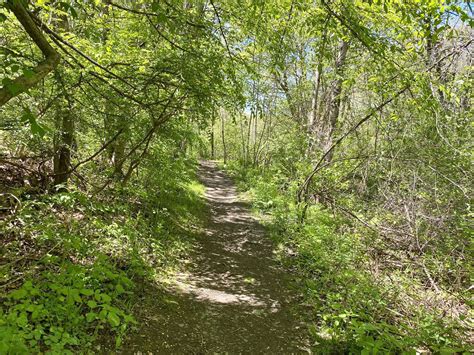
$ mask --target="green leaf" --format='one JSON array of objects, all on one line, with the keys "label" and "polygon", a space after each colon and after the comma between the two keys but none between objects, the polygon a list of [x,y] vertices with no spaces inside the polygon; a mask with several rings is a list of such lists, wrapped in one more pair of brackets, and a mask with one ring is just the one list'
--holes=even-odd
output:
[{"label": "green leaf", "polygon": [[90,289],[82,289],[80,290],[81,294],[82,294],[86,296],[92,296],[94,293],[94,291]]},{"label": "green leaf", "polygon": [[157,14],[156,18],[159,23],[163,23],[164,22],[167,20],[167,16],[162,12],[161,12]]},{"label": "green leaf", "polygon": [[27,78],[31,78],[34,74],[34,71],[30,69],[26,68],[22,69],[22,71],[23,75]]},{"label": "green leaf", "polygon": [[121,336],[117,335],[115,339],[115,344],[116,348],[119,348],[122,342],[122,340]]},{"label": "green leaf", "polygon": [[87,322],[91,322],[95,320],[97,317],[97,313],[93,312],[89,312],[86,314],[86,318]]},{"label": "green leaf", "polygon": [[110,312],[107,317],[110,324],[114,327],[116,327],[120,325],[120,318],[116,313]]},{"label": "green leaf", "polygon": [[31,123],[31,131],[33,135],[37,135],[41,137],[45,136],[46,130],[35,121],[36,122]]},{"label": "green leaf", "polygon": [[161,7],[159,1],[153,1],[153,4],[152,2],[151,7],[152,11],[157,12],[161,10]]},{"label": "green leaf", "polygon": [[26,290],[22,288],[19,289],[11,292],[9,296],[12,298],[17,300],[25,298],[27,295],[28,294]]},{"label": "green leaf", "polygon": [[76,11],[73,6],[66,2],[60,2],[59,4],[62,9],[66,12],[70,13],[73,18],[77,18],[78,16],[77,12]]},{"label": "green leaf", "polygon": [[102,309],[99,314],[99,318],[102,320],[105,320],[106,316],[107,318],[107,313],[108,313],[106,309]]},{"label": "green leaf", "polygon": [[74,292],[73,295],[74,302],[75,300],[78,303],[82,303],[82,299],[79,294],[79,293]]},{"label": "green leaf", "polygon": [[25,327],[28,323],[28,321],[27,316],[25,312],[22,312],[20,316],[18,317],[16,321],[17,325],[22,326],[20,327]]},{"label": "green leaf", "polygon": [[21,117],[21,121],[25,123],[29,122],[31,133],[34,135],[36,135],[42,138],[45,134],[46,133],[46,129],[37,122],[36,117],[31,111],[29,108],[25,108],[24,111],[23,115]]},{"label": "green leaf", "polygon": [[20,92],[21,92],[23,88],[20,84],[15,83],[10,79],[6,78],[2,80],[2,83],[6,89],[11,95],[15,96]]},{"label": "green leaf", "polygon": [[103,292],[100,296],[101,300],[105,303],[110,303],[111,299],[112,298],[108,295],[104,293]]}]

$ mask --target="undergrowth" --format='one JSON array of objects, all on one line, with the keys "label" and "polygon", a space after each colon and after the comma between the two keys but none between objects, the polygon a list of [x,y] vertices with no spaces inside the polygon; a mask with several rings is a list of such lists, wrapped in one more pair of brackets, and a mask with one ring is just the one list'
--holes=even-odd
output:
[{"label": "undergrowth", "polygon": [[400,353],[406,354],[427,353],[453,354],[458,353],[470,354],[468,310],[460,301],[461,295],[441,291],[435,292],[427,287],[421,278],[416,277],[411,267],[403,269],[382,265],[369,251],[379,238],[376,232],[358,224],[351,219],[317,203],[310,207],[304,224],[300,223],[301,212],[294,202],[297,189],[297,181],[290,182],[276,171],[261,172],[230,163],[227,168],[239,183],[240,189],[249,194],[256,212],[262,215],[278,245],[278,255],[282,263],[295,273],[297,281],[305,298],[305,305],[308,310],[309,326],[315,353],[351,353],[355,354]]},{"label": "undergrowth", "polygon": [[[93,195],[76,189],[54,194],[30,194],[26,191],[14,193],[21,198],[21,205],[13,215],[8,215],[1,221],[0,266],[0,354],[38,353],[43,352],[63,354],[95,348],[102,337],[114,339],[116,347],[120,347],[123,338],[136,324],[133,314],[133,306],[144,283],[156,281],[179,267],[179,261],[191,249],[194,230],[198,228],[202,206],[202,187],[194,176],[194,162],[178,159],[167,169],[161,167],[161,174],[151,173],[141,177],[140,183],[134,181],[126,187]],[[180,176],[172,175],[176,168],[180,170]]]}]

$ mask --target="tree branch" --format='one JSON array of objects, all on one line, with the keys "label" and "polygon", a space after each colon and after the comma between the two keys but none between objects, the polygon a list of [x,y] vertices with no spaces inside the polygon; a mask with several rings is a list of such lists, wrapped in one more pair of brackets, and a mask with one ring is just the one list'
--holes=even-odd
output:
[{"label": "tree branch", "polygon": [[[315,175],[320,169],[322,164],[328,155],[348,136],[358,129],[362,125],[371,118],[374,114],[397,98],[412,87],[413,81],[408,82],[405,86],[389,98],[373,109],[333,143],[330,148],[326,151],[318,161],[309,175],[308,175],[298,191],[297,200],[299,203],[303,201],[303,195],[307,195],[308,187]],[[455,49],[441,58],[435,63],[423,71],[428,72],[447,58],[470,46],[470,44],[474,42],[474,39],[472,39]],[[396,76],[391,79],[396,79]]]},{"label": "tree branch", "polygon": [[47,33],[53,38],[70,48],[82,57],[91,63],[104,71],[113,77],[117,79],[133,89],[136,90],[137,88],[121,77],[108,69],[84,53],[76,47],[64,39],[59,35],[47,26],[36,16],[32,15],[33,20]]},{"label": "tree branch", "polygon": [[59,64],[60,56],[56,50],[51,46],[33,20],[30,14],[20,0],[9,0],[7,3],[7,8],[10,9],[28,34],[45,56],[45,60],[39,63],[33,70],[33,74],[24,74],[11,81],[11,83],[0,89],[0,107],[7,103],[11,99],[26,91],[30,88],[34,86],[39,82]]}]

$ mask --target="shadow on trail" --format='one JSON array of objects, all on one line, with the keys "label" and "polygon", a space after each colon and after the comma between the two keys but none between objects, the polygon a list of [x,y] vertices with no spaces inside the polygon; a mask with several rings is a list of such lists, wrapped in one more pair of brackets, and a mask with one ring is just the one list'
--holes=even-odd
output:
[{"label": "shadow on trail", "polygon": [[177,275],[175,284],[166,291],[147,290],[144,298],[142,326],[140,331],[124,344],[122,353],[151,352],[156,354],[171,353],[230,353],[275,354],[306,353],[306,329],[292,310],[296,295],[289,285],[289,278],[274,260],[271,240],[265,236],[265,230],[250,214],[248,205],[240,201],[232,181],[211,162],[202,162],[199,171],[200,179],[206,187],[206,199],[209,206],[210,215],[206,230],[197,240],[198,245],[192,257],[192,263],[185,274]]}]

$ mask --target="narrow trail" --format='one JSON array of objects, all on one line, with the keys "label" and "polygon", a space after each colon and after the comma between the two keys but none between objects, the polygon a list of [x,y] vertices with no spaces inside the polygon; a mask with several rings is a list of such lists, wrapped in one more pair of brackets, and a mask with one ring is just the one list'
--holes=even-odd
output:
[{"label": "narrow trail", "polygon": [[202,162],[199,171],[200,180],[206,187],[206,198],[210,211],[210,216],[206,231],[198,240],[198,246],[192,258],[192,263],[187,273],[179,276],[169,295],[168,301],[156,306],[140,333],[124,345],[123,352],[190,354],[224,353],[235,354],[279,354],[306,353],[305,328],[294,314],[293,306],[296,295],[289,285],[289,275],[274,261],[272,241],[265,235],[265,230],[251,215],[247,204],[239,200],[233,181],[216,167],[213,162]]}]

